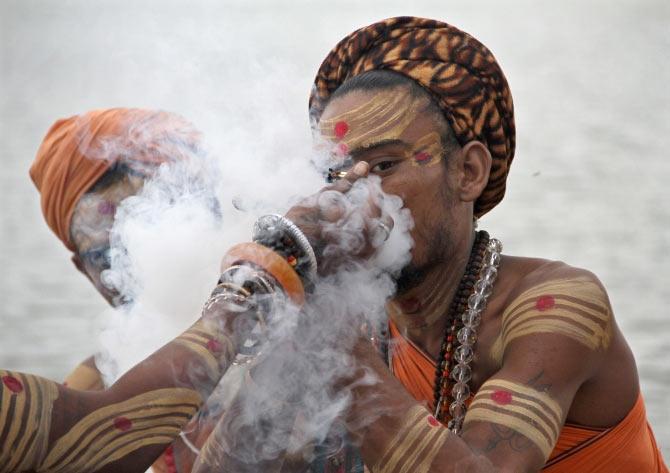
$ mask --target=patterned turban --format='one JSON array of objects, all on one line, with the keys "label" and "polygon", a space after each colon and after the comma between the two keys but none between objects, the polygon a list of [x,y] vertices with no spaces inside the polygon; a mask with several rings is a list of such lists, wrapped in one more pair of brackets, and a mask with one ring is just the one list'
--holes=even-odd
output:
[{"label": "patterned turban", "polygon": [[69,250],[76,251],[70,237],[70,225],[73,213],[79,200],[103,175],[113,164],[122,159],[151,164],[159,164],[180,155],[178,148],[184,145],[195,148],[197,144],[197,135],[189,123],[181,117],[167,112],[117,108],[96,110],[56,121],[49,130],[40,147],[30,170],[30,176],[41,195],[41,208],[47,224]]},{"label": "patterned turban", "polygon": [[310,100],[310,113],[318,121],[332,93],[349,78],[373,70],[387,70],[403,74],[421,85],[432,96],[443,112],[461,146],[472,140],[479,140],[487,146],[492,156],[492,167],[488,184],[475,204],[474,212],[478,216],[483,215],[500,202],[504,196],[507,176],[515,151],[515,129],[512,97],[504,74],[490,51],[472,36],[448,24],[433,20],[411,17],[398,17],[381,21],[355,31],[340,41],[324,60],[317,74]]}]

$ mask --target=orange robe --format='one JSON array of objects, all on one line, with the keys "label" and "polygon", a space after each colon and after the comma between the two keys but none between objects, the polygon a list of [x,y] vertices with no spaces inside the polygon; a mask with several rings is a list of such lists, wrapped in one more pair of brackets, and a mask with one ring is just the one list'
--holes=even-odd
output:
[{"label": "orange robe", "polygon": [[[652,431],[647,421],[643,398],[639,395],[635,405],[623,420],[615,426],[607,429],[595,429],[569,424],[564,425],[554,449],[542,471],[554,473],[575,472],[668,473]],[[390,326],[393,347],[392,368],[395,375],[408,391],[417,401],[426,402],[432,409],[433,399],[433,388],[436,365],[430,358],[403,337],[392,322]]]}]

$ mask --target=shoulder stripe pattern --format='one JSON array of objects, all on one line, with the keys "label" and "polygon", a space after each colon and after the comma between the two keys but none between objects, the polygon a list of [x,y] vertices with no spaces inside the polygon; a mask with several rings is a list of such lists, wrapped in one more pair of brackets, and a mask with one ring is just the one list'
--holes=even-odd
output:
[{"label": "shoulder stripe pattern", "polygon": [[504,349],[512,341],[523,336],[542,333],[548,333],[566,336],[594,351],[604,349],[609,346],[612,334],[611,314],[606,295],[600,286],[586,276],[577,278],[560,279],[549,281],[534,287],[522,293],[506,308],[502,316],[502,330],[501,335],[492,348],[491,355],[494,360],[501,361]]}]

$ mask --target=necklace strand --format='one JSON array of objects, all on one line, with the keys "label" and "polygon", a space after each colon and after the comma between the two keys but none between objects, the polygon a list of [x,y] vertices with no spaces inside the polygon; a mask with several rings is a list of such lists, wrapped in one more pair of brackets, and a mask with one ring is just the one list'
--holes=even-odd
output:
[{"label": "necklace strand", "polygon": [[460,432],[467,408],[466,402],[470,395],[469,382],[472,374],[470,365],[474,356],[474,347],[477,337],[476,330],[481,320],[481,314],[485,308],[496,278],[502,246],[499,240],[489,238],[488,232],[478,230],[464,274],[449,309],[447,326],[436,368],[434,393],[435,417],[442,422],[447,421],[448,428],[457,434]]}]

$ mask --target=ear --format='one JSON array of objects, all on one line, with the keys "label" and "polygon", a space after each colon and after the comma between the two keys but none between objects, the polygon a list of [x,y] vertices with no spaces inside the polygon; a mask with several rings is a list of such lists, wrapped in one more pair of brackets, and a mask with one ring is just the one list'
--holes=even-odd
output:
[{"label": "ear", "polygon": [[491,153],[484,144],[478,141],[471,141],[462,147],[461,152],[461,171],[458,186],[460,199],[465,202],[474,202],[481,194],[485,188],[488,182],[492,161]]},{"label": "ear", "polygon": [[86,276],[89,280],[89,281],[93,282],[92,278],[91,277],[87,271],[82,260],[79,255],[80,254],[75,253],[71,256],[71,260],[74,265],[77,269],[77,270]]}]

